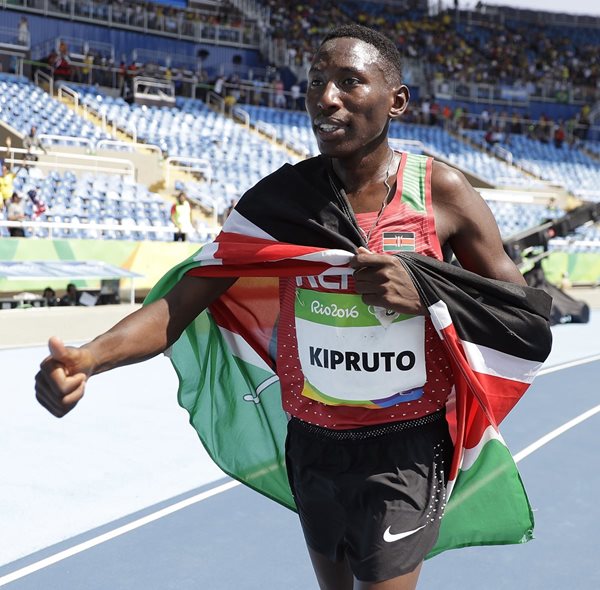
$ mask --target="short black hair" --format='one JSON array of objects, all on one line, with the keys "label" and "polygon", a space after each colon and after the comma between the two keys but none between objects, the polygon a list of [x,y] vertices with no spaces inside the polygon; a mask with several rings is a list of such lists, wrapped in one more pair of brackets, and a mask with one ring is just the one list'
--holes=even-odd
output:
[{"label": "short black hair", "polygon": [[401,84],[402,78],[402,58],[395,44],[389,38],[375,30],[358,24],[345,24],[337,27],[328,32],[322,41],[319,47],[321,47],[329,40],[341,38],[352,38],[360,40],[376,48],[385,63],[386,73],[398,78],[394,81]]}]

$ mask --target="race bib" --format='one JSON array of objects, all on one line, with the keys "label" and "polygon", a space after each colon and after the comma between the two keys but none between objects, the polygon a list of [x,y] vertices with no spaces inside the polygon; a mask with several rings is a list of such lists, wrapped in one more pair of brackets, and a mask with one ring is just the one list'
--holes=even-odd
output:
[{"label": "race bib", "polygon": [[387,407],[403,401],[418,399],[422,395],[426,377],[424,345],[424,317],[399,314],[381,315],[382,310],[364,304],[358,294],[326,293],[299,287],[296,292],[295,310],[296,332],[299,358],[305,379],[303,395],[331,405],[360,405],[370,407]]}]

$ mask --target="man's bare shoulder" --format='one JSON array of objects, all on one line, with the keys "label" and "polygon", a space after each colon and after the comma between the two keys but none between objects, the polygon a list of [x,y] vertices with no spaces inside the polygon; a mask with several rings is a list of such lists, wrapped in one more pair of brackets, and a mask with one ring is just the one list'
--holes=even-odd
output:
[{"label": "man's bare shoulder", "polygon": [[483,201],[481,197],[472,187],[462,172],[444,163],[434,160],[432,169],[431,188],[431,195],[438,236],[442,244],[471,225],[474,220],[476,212],[482,207]]},{"label": "man's bare shoulder", "polygon": [[465,196],[465,192],[474,193],[474,190],[462,172],[440,161],[434,160],[433,162],[431,183],[432,193],[432,198],[439,203],[451,203],[458,199]]}]

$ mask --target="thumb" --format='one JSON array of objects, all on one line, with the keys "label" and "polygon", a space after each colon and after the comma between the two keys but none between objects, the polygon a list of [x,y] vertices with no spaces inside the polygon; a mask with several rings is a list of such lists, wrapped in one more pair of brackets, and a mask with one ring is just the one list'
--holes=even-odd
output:
[{"label": "thumb", "polygon": [[357,250],[357,254],[367,254],[372,253],[368,249],[362,246],[359,246]]},{"label": "thumb", "polygon": [[73,361],[73,351],[65,346],[63,342],[60,338],[56,337],[51,337],[48,342],[49,349],[51,358],[65,365]]}]

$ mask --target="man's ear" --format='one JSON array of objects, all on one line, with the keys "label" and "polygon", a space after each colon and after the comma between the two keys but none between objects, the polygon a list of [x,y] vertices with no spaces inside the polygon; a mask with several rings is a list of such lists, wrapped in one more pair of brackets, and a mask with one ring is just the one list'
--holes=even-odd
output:
[{"label": "man's ear", "polygon": [[408,106],[410,95],[408,87],[406,85],[402,85],[397,89],[395,90],[394,99],[394,103],[390,109],[389,114],[390,119],[395,119],[400,117],[404,113]]}]

